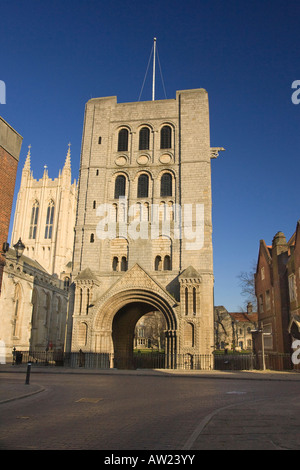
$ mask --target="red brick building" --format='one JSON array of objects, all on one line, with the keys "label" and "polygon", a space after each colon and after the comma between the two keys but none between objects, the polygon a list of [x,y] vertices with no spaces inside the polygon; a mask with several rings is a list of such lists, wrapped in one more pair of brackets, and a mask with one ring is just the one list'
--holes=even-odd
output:
[{"label": "red brick building", "polygon": [[1,291],[3,267],[5,264],[5,259],[1,253],[3,248],[3,245],[7,240],[9,229],[14,192],[17,169],[22,142],[23,138],[0,116],[0,294]]},{"label": "red brick building", "polygon": [[[255,277],[255,286],[258,308],[258,320],[259,326],[266,334],[264,337],[264,348],[266,353],[292,353],[291,345],[294,338],[300,337],[300,309],[299,305],[300,297],[300,227],[298,222],[296,231],[288,242],[285,236],[282,232],[278,232],[273,239],[272,246],[267,246],[264,240],[260,241],[259,255]],[[262,334],[257,334],[255,340],[255,346],[256,352],[262,351]]]}]

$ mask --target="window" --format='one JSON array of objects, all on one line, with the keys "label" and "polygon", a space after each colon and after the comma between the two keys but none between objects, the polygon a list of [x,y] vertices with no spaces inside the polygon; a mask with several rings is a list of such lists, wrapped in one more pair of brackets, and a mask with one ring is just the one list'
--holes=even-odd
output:
[{"label": "window", "polygon": [[64,280],[64,288],[68,288],[70,285],[70,279],[69,277],[65,277]]},{"label": "window", "polygon": [[45,239],[51,239],[52,237],[53,222],[54,216],[54,203],[55,202],[51,201],[48,206],[47,211],[46,219],[45,234]]},{"label": "window", "polygon": [[93,232],[90,236],[90,243],[94,243],[95,240]]},{"label": "window", "polygon": [[170,126],[163,126],[161,130],[161,144],[160,148],[163,149],[167,149],[171,148],[171,139],[172,131]]},{"label": "window", "polygon": [[188,315],[189,309],[189,294],[187,286],[185,289],[185,314]]},{"label": "window", "polygon": [[171,259],[169,255],[166,255],[164,258],[164,268],[165,272],[167,270],[171,270]]},{"label": "window", "polygon": [[93,201],[93,209],[96,209],[96,201]]},{"label": "window", "polygon": [[140,130],[139,137],[139,150],[148,150],[149,148],[149,142],[150,132],[149,128],[145,127],[144,127]]},{"label": "window", "polygon": [[164,173],[161,178],[161,197],[165,197],[172,196],[172,175],[169,173]]},{"label": "window", "polygon": [[39,211],[39,203],[36,201],[33,206],[32,208],[30,225],[30,229],[29,238],[32,239],[36,239],[37,226]]},{"label": "window", "polygon": [[115,191],[114,198],[117,199],[120,197],[126,196],[125,195],[126,185],[126,181],[125,176],[121,175],[118,175],[115,181]]},{"label": "window", "polygon": [[121,260],[121,271],[127,271],[127,261],[126,257],[123,256]]},{"label": "window", "polygon": [[161,271],[162,269],[162,261],[161,256],[156,256],[155,261],[155,270],[157,271]]},{"label": "window", "polygon": [[122,129],[119,131],[118,140],[118,151],[128,151],[128,136],[129,134],[127,129]]},{"label": "window", "polygon": [[118,257],[114,257],[113,259],[112,266],[113,271],[118,271],[118,263],[119,265]]},{"label": "window", "polygon": [[148,196],[148,192],[149,180],[148,175],[144,174],[143,174],[139,176],[138,180],[138,184],[137,197],[142,198],[147,198]]},{"label": "window", "polygon": [[194,286],[193,291],[193,314],[196,315],[197,307],[197,300],[196,293],[196,289]]}]

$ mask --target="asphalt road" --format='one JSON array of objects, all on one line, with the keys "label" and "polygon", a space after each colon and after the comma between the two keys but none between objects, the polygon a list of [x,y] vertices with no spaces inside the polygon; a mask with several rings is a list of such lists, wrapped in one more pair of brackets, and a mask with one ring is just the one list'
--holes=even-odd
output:
[{"label": "asphalt road", "polygon": [[[0,404],[0,450],[117,450],[186,451],[220,449],[231,450],[249,449],[253,450],[262,449],[267,450],[300,449],[300,402],[299,398],[300,382],[284,381],[222,379],[191,376],[88,375],[39,373],[31,378],[31,383],[44,388],[42,392],[22,399]],[[1,373],[1,379],[12,385],[24,382],[23,374]]]}]

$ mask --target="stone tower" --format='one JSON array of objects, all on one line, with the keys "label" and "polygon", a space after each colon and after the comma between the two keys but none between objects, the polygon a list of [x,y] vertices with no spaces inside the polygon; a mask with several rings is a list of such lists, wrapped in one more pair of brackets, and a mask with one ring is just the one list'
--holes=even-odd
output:
[{"label": "stone tower", "polygon": [[211,188],[211,159],[217,156],[219,148],[210,148],[208,95],[204,89],[177,91],[175,99],[128,103],[118,103],[116,97],[91,99],[86,105],[83,134],[73,265],[73,279],[75,283],[74,312],[69,329],[73,332],[69,337],[71,350],[114,353],[116,367],[131,367],[133,335],[135,324],[146,312],[161,311],[166,319],[166,356],[170,367],[175,367],[179,356],[185,355],[194,359],[200,355],[210,355],[214,344],[212,219]]},{"label": "stone tower", "polygon": [[26,247],[24,254],[39,263],[49,274],[54,275],[63,280],[69,279],[71,268],[74,238],[74,230],[76,213],[77,193],[77,183],[71,181],[71,155],[69,146],[64,166],[58,177],[54,179],[49,178],[47,169],[45,165],[43,177],[38,180],[34,179],[31,169],[31,160],[30,145],[22,172],[22,176],[16,205],[12,235],[12,246],[21,237]]}]

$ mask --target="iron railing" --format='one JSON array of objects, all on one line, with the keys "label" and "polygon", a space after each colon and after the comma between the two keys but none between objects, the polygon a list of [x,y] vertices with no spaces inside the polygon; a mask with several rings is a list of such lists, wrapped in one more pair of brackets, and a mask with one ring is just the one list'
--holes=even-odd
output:
[{"label": "iron railing", "polygon": [[[263,365],[262,354],[239,354],[235,353],[204,355],[178,354],[170,355],[160,352],[134,352],[130,358],[116,358],[113,353],[73,352],[45,351],[14,351],[12,358],[12,363],[17,365],[30,362],[34,366],[61,366],[75,368],[80,367],[94,369],[126,368],[135,369],[169,369],[192,370],[259,370],[263,369]],[[270,353],[265,353],[265,368],[268,370],[280,371],[287,370],[299,370],[299,367],[293,365],[290,354]]]}]

